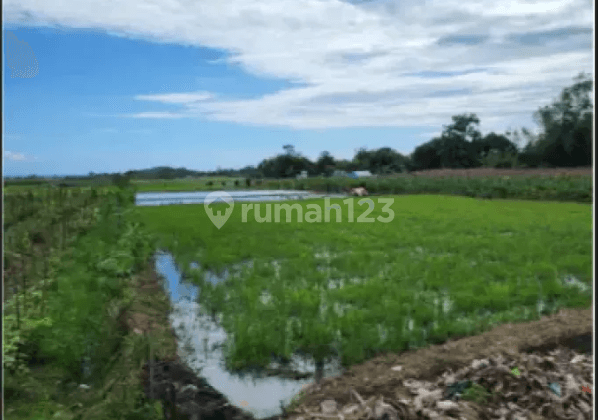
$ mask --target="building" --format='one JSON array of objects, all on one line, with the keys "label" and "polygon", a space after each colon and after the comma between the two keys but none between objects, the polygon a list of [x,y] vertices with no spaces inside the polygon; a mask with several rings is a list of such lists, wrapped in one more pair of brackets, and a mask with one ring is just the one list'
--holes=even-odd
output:
[{"label": "building", "polygon": [[348,177],[349,175],[349,173],[345,171],[340,170],[336,170],[332,173],[332,177]]},{"label": "building", "polygon": [[308,172],[306,170],[302,170],[304,171],[301,171],[301,173],[297,175],[297,179],[304,179],[308,178]]},{"label": "building", "polygon": [[369,171],[354,171],[350,173],[349,176],[350,177],[354,179],[368,178],[373,177],[373,174]]}]

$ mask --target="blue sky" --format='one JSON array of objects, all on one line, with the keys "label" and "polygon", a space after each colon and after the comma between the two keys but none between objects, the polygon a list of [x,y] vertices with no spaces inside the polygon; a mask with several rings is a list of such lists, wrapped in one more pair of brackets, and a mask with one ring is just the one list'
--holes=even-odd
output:
[{"label": "blue sky", "polygon": [[503,3],[472,1],[419,2],[311,0],[231,0],[207,3],[202,2],[127,0],[110,9],[100,1],[50,3],[33,0],[3,0],[3,166],[5,175],[57,175],[123,171],[164,165],[201,170],[244,167],[282,152],[282,145],[289,144],[313,160],[325,149],[338,158],[352,158],[357,148],[391,147],[406,154],[441,131],[452,115],[466,111],[479,114],[482,133],[526,126],[533,129],[532,112],[549,103],[581,70],[593,75],[593,4],[585,0],[550,2],[551,7],[537,7],[527,1]]}]

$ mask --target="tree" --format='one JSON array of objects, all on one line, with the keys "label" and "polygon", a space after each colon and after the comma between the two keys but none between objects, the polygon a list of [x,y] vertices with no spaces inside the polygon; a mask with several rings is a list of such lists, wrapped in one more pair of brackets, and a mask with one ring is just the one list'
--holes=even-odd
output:
[{"label": "tree", "polygon": [[478,128],[479,124],[479,118],[474,114],[463,114],[452,117],[453,123],[445,127],[438,143],[438,151],[441,167],[456,168],[467,168],[479,165],[479,161],[476,151],[476,147],[480,142],[482,138]]},{"label": "tree", "polygon": [[440,140],[440,138],[433,138],[433,139],[417,147],[411,155],[412,169],[416,170],[435,169],[440,168],[441,163],[438,151]]},{"label": "tree", "polygon": [[328,151],[323,151],[320,155],[318,159],[315,164],[316,170],[319,174],[323,174],[326,176],[330,176],[334,170],[335,162],[334,158],[330,154]]},{"label": "tree", "polygon": [[592,165],[593,148],[592,144],[593,138],[593,105],[590,95],[593,88],[593,80],[582,72],[575,80],[573,85],[564,89],[557,100],[548,106],[541,107],[534,115],[541,129],[536,142],[530,146],[528,153],[535,153],[540,156],[542,163],[560,166],[579,166]]},{"label": "tree", "polygon": [[460,114],[452,117],[452,124],[445,126],[441,135],[417,147],[411,155],[411,169],[418,170],[444,168],[469,168],[481,165],[479,154],[484,148],[484,144],[482,136],[479,130],[479,118],[474,114]]},{"label": "tree", "polygon": [[485,157],[492,149],[498,152],[511,153],[517,153],[517,146],[504,135],[491,132],[475,143],[477,148],[477,152],[479,157]]},{"label": "tree", "polygon": [[515,165],[517,160],[518,148],[506,135],[498,134],[491,132],[485,136],[480,140],[474,142],[476,156],[479,162],[485,166],[498,167],[511,167]]},{"label": "tree", "polygon": [[354,166],[359,170],[365,170],[369,169],[370,165],[370,154],[364,146],[356,151],[356,153],[353,159]]},{"label": "tree", "polygon": [[112,181],[114,185],[121,189],[123,189],[129,186],[130,184],[130,179],[127,175],[119,174],[121,173],[117,173],[113,175],[112,176]]},{"label": "tree", "polygon": [[286,155],[291,156],[295,156],[296,154],[295,149],[293,145],[287,144],[288,145],[284,145],[283,148],[285,151]]},{"label": "tree", "polygon": [[276,178],[285,178],[294,177],[302,171],[307,170],[310,174],[314,174],[315,170],[315,165],[308,159],[295,152],[294,147],[290,145],[286,145],[284,148],[286,152],[273,158],[263,160],[258,166],[258,171],[262,173],[262,176]]}]

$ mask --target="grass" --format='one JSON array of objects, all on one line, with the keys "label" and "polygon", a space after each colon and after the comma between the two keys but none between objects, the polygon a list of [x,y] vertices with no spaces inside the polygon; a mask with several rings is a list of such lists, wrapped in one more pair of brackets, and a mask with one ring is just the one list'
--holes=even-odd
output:
[{"label": "grass", "polygon": [[[233,339],[227,350],[229,367],[238,368],[267,363],[271,354],[287,357],[299,350],[320,359],[338,353],[344,365],[360,362],[374,353],[420,347],[452,337],[476,334],[498,323],[534,319],[563,307],[588,307],[592,300],[591,293],[565,287],[559,281],[566,275],[574,275],[587,285],[592,286],[592,207],[585,204],[497,200],[492,201],[450,196],[392,196],[395,219],[388,223],[348,223],[347,204],[340,199],[332,199],[329,204],[339,204],[343,212],[341,222],[322,223],[297,222],[296,211],[288,224],[283,215],[280,223],[256,223],[250,210],[246,222],[242,222],[242,205],[237,203],[227,223],[219,230],[210,222],[202,205],[144,207],[139,209],[139,220],[161,238],[161,246],[172,251],[183,268],[193,261],[200,261],[203,270],[220,270],[235,263],[252,260],[254,268],[246,268],[239,277],[214,286],[204,282],[201,270],[186,272],[202,287],[201,300],[203,305],[222,314],[223,325]],[[304,213],[310,204],[324,205],[324,199],[299,201]],[[368,217],[387,217],[380,203]],[[368,208],[359,206],[355,200],[355,220]]]},{"label": "grass", "polygon": [[484,176],[467,178],[463,177],[415,177],[406,175],[399,177],[355,180],[344,178],[312,178],[300,181],[290,180],[280,180],[264,182],[261,187],[266,189],[289,188],[303,190],[315,190],[331,192],[339,192],[344,189],[364,186],[370,193],[379,194],[446,194],[462,196],[505,199],[512,198],[531,200],[543,200],[570,201],[592,203],[592,176],[587,175],[525,176]]},{"label": "grass", "polygon": [[156,180],[134,180],[131,182],[139,192],[172,191],[195,191],[216,190],[242,188],[247,188],[245,182],[245,178],[223,177],[203,177],[195,179]]},{"label": "grass", "polygon": [[[592,203],[592,175],[555,175],[547,176],[531,175],[460,177],[436,177],[403,175],[396,177],[381,177],[374,179],[359,179],[315,177],[303,180],[281,179],[252,180],[251,189],[282,189],[339,192],[362,185],[372,194],[440,194],[473,197],[510,199],[566,201]],[[176,191],[203,191],[241,189],[248,189],[243,178],[207,177],[195,179],[132,181],[139,192]]]}]

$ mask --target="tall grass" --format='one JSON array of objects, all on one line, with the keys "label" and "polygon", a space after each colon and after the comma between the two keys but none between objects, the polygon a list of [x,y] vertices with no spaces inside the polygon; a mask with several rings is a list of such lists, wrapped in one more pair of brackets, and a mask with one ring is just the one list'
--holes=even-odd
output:
[{"label": "tall grass", "polygon": [[366,188],[372,194],[448,194],[462,196],[507,199],[570,201],[592,203],[592,176],[564,176],[560,175],[549,177],[534,176],[526,177],[522,176],[504,177],[440,178],[405,176],[393,178],[360,179],[340,178],[312,178],[301,180],[272,180],[264,182],[259,188],[266,189],[286,189],[313,190],[331,193],[337,193],[361,186]]},{"label": "tall grass", "polygon": [[[133,195],[129,192],[100,191],[83,195],[59,191],[47,201],[51,202],[32,217],[18,221],[6,230],[5,281],[16,286],[6,298],[4,308],[4,352],[5,386],[11,398],[7,398],[6,407],[12,409],[21,408],[15,416],[29,418],[23,415],[23,407],[28,404],[31,413],[37,412],[50,403],[40,394],[57,386],[47,383],[49,375],[59,378],[60,383],[82,383],[101,388],[107,375],[111,375],[114,357],[123,347],[123,331],[119,317],[129,298],[124,294],[132,275],[148,260],[154,248],[151,238],[125,214],[132,211]],[[37,398],[18,398],[25,390],[38,388]],[[19,210],[12,210],[13,215],[23,214],[24,203]],[[120,217],[117,211],[119,204],[124,215]],[[128,415],[123,411],[117,418]]]}]

